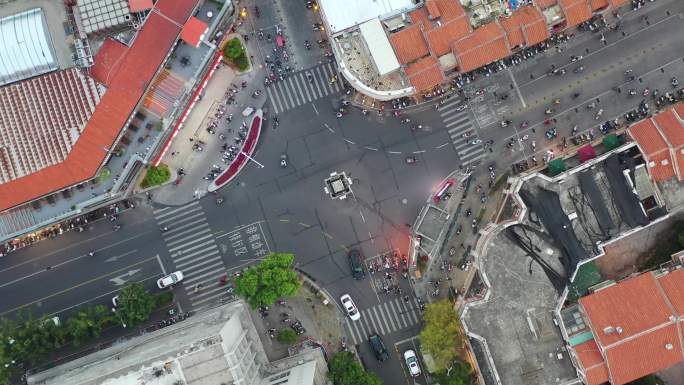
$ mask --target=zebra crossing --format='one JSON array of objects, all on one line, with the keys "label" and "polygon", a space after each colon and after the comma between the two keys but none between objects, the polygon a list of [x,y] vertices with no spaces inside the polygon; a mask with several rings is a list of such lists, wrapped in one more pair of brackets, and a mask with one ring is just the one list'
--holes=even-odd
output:
[{"label": "zebra crossing", "polygon": [[[295,73],[280,81],[273,83],[266,88],[267,94],[275,114],[289,110],[311,102],[333,93],[342,91],[341,80],[333,63],[325,63],[296,73]],[[338,80],[331,84],[330,80],[333,76],[337,76]],[[306,77],[311,74],[311,83]]]},{"label": "zebra crossing", "polygon": [[219,248],[200,205],[198,201],[194,201],[189,204],[179,207],[170,207],[159,209],[153,211],[154,216],[160,226],[167,226],[168,230],[163,233],[163,238],[175,266],[174,270],[182,270],[184,277],[182,284],[193,309],[199,308],[210,305],[213,300],[218,300],[226,289],[217,284],[221,277],[226,274],[227,270],[220,254]]},{"label": "zebra crossing", "polygon": [[[463,165],[466,166],[479,160],[486,156],[486,151],[482,143],[478,144],[473,144],[472,142],[480,139],[472,123],[474,118],[469,108],[459,111],[457,107],[464,103],[459,99],[455,99],[444,105],[439,108],[439,112],[447,130],[451,141]],[[467,137],[462,136],[467,133],[471,134]]]},{"label": "zebra crossing", "polygon": [[359,310],[361,318],[356,321],[346,318],[345,322],[347,331],[355,345],[365,341],[369,335],[376,333],[382,335],[390,334],[396,331],[408,328],[419,323],[421,319],[421,315],[417,304],[414,299],[407,303],[398,297],[390,301],[384,302],[367,309]]}]

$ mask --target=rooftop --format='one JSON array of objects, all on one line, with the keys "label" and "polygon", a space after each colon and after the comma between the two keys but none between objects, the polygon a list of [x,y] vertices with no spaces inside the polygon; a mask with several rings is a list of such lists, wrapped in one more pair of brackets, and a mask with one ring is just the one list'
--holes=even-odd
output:
[{"label": "rooftop", "polygon": [[684,354],[682,350],[682,337],[678,331],[681,326],[678,317],[684,316],[684,290],[684,270],[679,269],[662,273],[648,272],[607,287],[580,299],[580,303],[590,323],[597,346],[607,364],[610,379],[613,385],[621,385],[684,361]]},{"label": "rooftop", "polygon": [[506,38],[505,32],[497,22],[493,22],[484,25],[477,29],[472,33],[452,44],[452,50],[457,60],[460,72],[468,72],[490,63],[506,57],[511,54]]},{"label": "rooftop", "polygon": [[75,17],[80,30],[86,34],[118,26],[127,22],[131,19],[127,0],[78,0],[77,5],[75,9],[76,13]]},{"label": "rooftop", "polygon": [[10,83],[46,73],[57,69],[58,67],[43,11],[39,8],[35,8],[5,17],[0,19],[0,61],[0,86]]},{"label": "rooftop", "polygon": [[329,33],[333,35],[337,33],[359,25],[369,20],[376,18],[383,18],[390,15],[403,12],[407,12],[416,6],[412,0],[377,0],[373,1],[361,0],[348,0],[344,1],[334,0],[320,0],[319,3],[328,25]]},{"label": "rooftop", "polygon": [[180,32],[179,24],[184,24],[197,4],[197,0],[159,0],[156,5],[157,12],[150,13],[133,44],[121,59],[121,63],[116,73],[111,76],[111,84],[101,99],[80,136],[63,162],[52,165],[30,174],[0,185],[0,212],[23,203],[93,178],[109,154],[141,99],[176,40]]},{"label": "rooftop", "polygon": [[592,15],[592,11],[590,6],[587,0],[559,0],[559,4],[564,14],[566,19],[567,27],[573,27],[578,25],[585,21],[591,19]]}]

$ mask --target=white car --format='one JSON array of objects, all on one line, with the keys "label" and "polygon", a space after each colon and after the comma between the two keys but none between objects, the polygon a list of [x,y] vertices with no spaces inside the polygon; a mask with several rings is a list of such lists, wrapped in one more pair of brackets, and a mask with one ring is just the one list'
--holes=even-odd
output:
[{"label": "white car", "polygon": [[181,271],[177,271],[157,280],[157,284],[160,289],[163,289],[167,287],[175,284],[183,280],[184,277],[182,272]]},{"label": "white car", "polygon": [[404,358],[407,366],[412,377],[416,377],[420,375],[421,371],[416,355],[414,351],[410,349],[404,352]]},{"label": "white car", "polygon": [[119,295],[117,295],[112,298],[112,303],[115,309],[116,307],[117,309],[119,300]]},{"label": "white car", "polygon": [[341,296],[341,302],[351,320],[355,321],[360,319],[360,314],[356,306],[351,298],[349,294],[345,294]]}]

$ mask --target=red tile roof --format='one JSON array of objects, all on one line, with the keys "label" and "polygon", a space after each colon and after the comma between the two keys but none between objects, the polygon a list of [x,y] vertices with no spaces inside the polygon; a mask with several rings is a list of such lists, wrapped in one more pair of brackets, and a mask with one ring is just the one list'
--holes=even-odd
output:
[{"label": "red tile roof", "polygon": [[434,0],[438,8],[441,15],[441,20],[446,22],[465,16],[467,17],[466,13],[459,0]]},{"label": "red tile roof", "polygon": [[574,349],[577,354],[578,360],[580,365],[580,369],[584,372],[588,381],[588,385],[599,385],[609,381],[609,375],[603,357],[596,344],[595,340],[591,339],[591,340],[575,346]]},{"label": "red tile roof", "polygon": [[605,8],[609,6],[610,5],[608,0],[590,0],[590,4],[592,11],[597,11]]},{"label": "red tile roof", "polygon": [[77,68],[69,68],[19,82],[0,88],[0,183],[10,183],[21,178],[62,162],[66,159],[81,135],[100,100],[104,91],[93,79]]},{"label": "red tile roof", "polygon": [[91,76],[99,82],[108,86],[109,86],[111,78],[118,70],[121,63],[121,60],[128,50],[127,46],[111,38],[107,38],[99,49],[94,58],[94,64],[90,69]]},{"label": "red tile roof", "polygon": [[508,56],[511,52],[507,42],[504,31],[496,21],[477,28],[473,33],[453,43],[452,48],[457,60],[460,72],[467,72]]},{"label": "red tile roof", "polygon": [[193,16],[184,24],[181,33],[180,38],[187,43],[195,47],[198,47],[200,42],[204,35],[208,30],[207,24]]},{"label": "red tile roof", "polygon": [[390,41],[398,60],[402,64],[407,64],[429,54],[429,50],[421,29],[422,23],[414,24],[400,31],[390,35]]},{"label": "red tile roof", "polygon": [[[684,270],[675,270],[657,278],[651,271],[621,282],[580,299],[580,303],[588,320],[597,344],[598,351],[603,352],[611,383],[615,385],[621,385],[684,361],[680,329],[682,325],[678,318],[684,316]],[[599,357],[589,344],[585,343],[574,347],[584,369],[599,364]]]},{"label": "red tile roof", "polygon": [[433,29],[433,23],[430,21],[428,13],[425,7],[421,7],[409,13],[409,18],[413,24],[423,24],[423,29],[426,31]]},{"label": "red tile roof", "polygon": [[437,56],[441,56],[449,53],[451,44],[456,41],[466,36],[471,32],[471,28],[466,16],[462,16],[431,30],[427,34],[427,38],[432,52]]},{"label": "red tile roof", "polygon": [[550,35],[543,15],[537,7],[531,5],[522,7],[517,10],[508,18],[500,18],[500,23],[507,35],[508,40],[511,47],[521,46],[524,44],[531,46],[539,43],[550,37]]},{"label": "red tile roof", "polygon": [[184,24],[197,4],[197,0],[159,0],[155,6],[162,15],[152,12],[124,57],[116,74],[111,77],[110,86],[88,122],[86,127],[65,161],[0,186],[0,211],[5,210],[70,186],[86,181],[95,176],[134,109],[179,35],[180,29],[177,24]]},{"label": "red tile roof", "polygon": [[657,181],[664,181],[676,175],[670,157],[668,145],[656,127],[651,119],[645,119],[631,126],[628,131],[640,147],[648,164],[647,165],[648,169],[652,176]]},{"label": "red tile roof", "polygon": [[654,122],[667,143],[670,154],[670,158],[675,164],[675,172],[679,180],[684,180],[684,125],[676,113],[674,108],[670,108],[652,117]]},{"label": "red tile roof", "polygon": [[440,17],[441,13],[437,4],[437,0],[427,0],[425,4],[429,15],[432,20],[436,19]]},{"label": "red tile roof", "polygon": [[558,0],[561,8],[565,16],[566,20],[566,24],[568,28],[576,26],[587,20],[591,19],[592,15],[591,9],[587,1],[588,0]]},{"label": "red tile roof", "polygon": [[542,10],[550,7],[557,4],[558,0],[533,0],[533,3],[542,9]]},{"label": "red tile roof", "polygon": [[648,332],[646,337],[637,338],[625,341],[621,344],[605,352],[613,385],[622,385],[642,377],[667,368],[684,361],[680,337],[678,333],[678,325],[671,324],[664,327]]},{"label": "red tile roof", "polygon": [[153,1],[151,0],[128,0],[130,12],[134,13],[144,11],[152,8],[153,6]]},{"label": "red tile roof", "polygon": [[610,0],[611,5],[613,8],[617,8],[625,5],[629,3],[631,1],[629,0]]},{"label": "red tile roof", "polygon": [[415,62],[407,67],[405,72],[409,76],[409,80],[417,92],[421,92],[426,91],[436,86],[445,81],[445,78],[441,69],[437,58],[431,55]]}]

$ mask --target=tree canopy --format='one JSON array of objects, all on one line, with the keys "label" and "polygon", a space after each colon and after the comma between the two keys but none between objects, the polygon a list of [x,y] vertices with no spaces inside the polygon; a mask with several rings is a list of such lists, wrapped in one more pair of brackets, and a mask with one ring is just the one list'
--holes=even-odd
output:
[{"label": "tree canopy", "polygon": [[451,303],[447,300],[444,300],[427,305],[423,314],[424,327],[419,336],[422,345],[424,349],[430,352],[438,369],[447,369],[457,359],[463,345],[463,335],[459,320],[455,311]]},{"label": "tree canopy", "polygon": [[292,254],[280,253],[273,253],[267,257],[259,264],[251,267],[239,277],[235,281],[235,290],[236,294],[243,296],[254,309],[259,306],[272,305],[279,297],[295,295],[299,290],[301,283],[293,267],[294,256]]},{"label": "tree canopy", "polygon": [[441,370],[433,376],[440,385],[472,385],[474,381],[472,366],[468,363],[463,361],[457,361],[452,364],[449,370]]},{"label": "tree canopy", "polygon": [[135,326],[147,320],[154,309],[155,305],[155,298],[145,289],[141,283],[132,283],[124,288],[120,293],[118,306],[116,310],[122,323],[127,327]]},{"label": "tree canopy", "polygon": [[366,372],[351,352],[339,352],[332,357],[329,364],[328,378],[332,381],[334,385],[382,385],[382,380],[374,373]]}]

